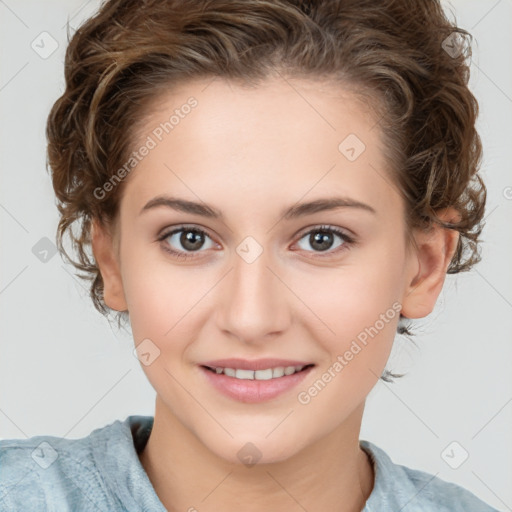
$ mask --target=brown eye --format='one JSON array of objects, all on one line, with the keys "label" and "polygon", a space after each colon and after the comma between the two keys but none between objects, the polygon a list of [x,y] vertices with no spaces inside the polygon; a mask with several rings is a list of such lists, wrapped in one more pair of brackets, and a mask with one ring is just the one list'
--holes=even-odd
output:
[{"label": "brown eye", "polygon": [[[298,244],[300,248],[309,252],[328,253],[329,255],[337,253],[347,248],[353,243],[353,239],[341,230],[337,228],[326,226],[321,226],[308,231],[302,235],[301,240],[306,240],[301,245],[300,240]],[[308,244],[314,251],[307,249]]]},{"label": "brown eye", "polygon": [[184,249],[190,251],[197,251],[204,244],[205,236],[201,233],[195,230],[182,230],[179,238],[179,242]]},{"label": "brown eye", "polygon": [[[183,226],[166,232],[159,237],[158,240],[164,243],[164,249],[180,258],[184,258],[193,257],[194,255],[188,253],[200,252],[206,245],[206,249],[210,248],[214,245],[213,242],[206,232],[200,229],[193,227],[186,227]],[[210,241],[210,245],[208,246],[208,241]]]}]

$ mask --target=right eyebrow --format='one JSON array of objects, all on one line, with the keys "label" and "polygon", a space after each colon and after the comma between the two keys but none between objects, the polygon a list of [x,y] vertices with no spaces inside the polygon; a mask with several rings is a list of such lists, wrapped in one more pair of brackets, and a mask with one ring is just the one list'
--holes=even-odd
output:
[{"label": "right eyebrow", "polygon": [[223,219],[223,214],[219,211],[212,207],[203,203],[196,202],[182,199],[175,198],[168,196],[157,196],[146,203],[139,213],[139,215],[153,208],[164,206],[175,210],[215,219]]}]

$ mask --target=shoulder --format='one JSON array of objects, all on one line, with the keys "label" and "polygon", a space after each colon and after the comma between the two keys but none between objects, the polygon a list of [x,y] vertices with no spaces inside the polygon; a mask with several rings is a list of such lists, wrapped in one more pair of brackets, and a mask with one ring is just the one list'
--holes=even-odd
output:
[{"label": "shoulder", "polygon": [[80,439],[70,439],[52,436],[35,436],[28,439],[12,439],[0,440],[0,512],[24,510],[71,510],[77,507],[81,510],[95,510],[106,505],[108,493],[97,467],[97,462],[92,445],[95,439],[109,432],[111,425],[95,431],[88,436]]},{"label": "shoulder", "polygon": [[474,494],[468,490],[454,483],[445,481],[434,475],[422,471],[409,468],[401,465],[404,476],[412,485],[415,493],[412,502],[424,504],[430,506],[431,510],[451,512],[497,512],[495,509],[481,500]]},{"label": "shoulder", "polygon": [[369,454],[375,468],[375,479],[374,488],[366,504],[365,512],[376,512],[384,508],[391,510],[399,510],[403,508],[409,511],[427,512],[431,511],[442,512],[497,512],[497,510],[488,505],[468,490],[456,484],[448,482],[426,472],[394,463],[385,451],[369,441],[361,440],[360,445]]}]

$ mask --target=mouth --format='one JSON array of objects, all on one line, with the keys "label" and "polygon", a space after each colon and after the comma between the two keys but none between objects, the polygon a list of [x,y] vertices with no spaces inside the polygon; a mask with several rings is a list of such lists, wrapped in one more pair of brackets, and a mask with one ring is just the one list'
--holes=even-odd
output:
[{"label": "mouth", "polygon": [[229,377],[242,380],[255,380],[264,381],[277,379],[299,373],[305,371],[314,366],[314,364],[301,365],[294,365],[273,367],[256,370],[225,367],[200,365],[204,368],[209,371],[218,375],[223,374]]},{"label": "mouth", "polygon": [[249,403],[256,403],[268,401],[290,392],[303,381],[316,365],[312,363],[300,361],[269,359],[250,361],[239,359],[228,359],[205,362],[199,366],[206,383],[226,397],[238,402]]}]

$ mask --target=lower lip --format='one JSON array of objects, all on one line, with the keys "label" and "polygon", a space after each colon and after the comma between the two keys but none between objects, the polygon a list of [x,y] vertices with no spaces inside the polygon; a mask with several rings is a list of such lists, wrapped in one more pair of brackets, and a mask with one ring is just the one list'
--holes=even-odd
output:
[{"label": "lower lip", "polygon": [[239,379],[222,374],[218,374],[200,366],[201,370],[208,380],[214,387],[225,395],[240,402],[251,403],[257,403],[270,400],[290,390],[303,380],[310,372],[314,368],[312,366],[300,372],[285,376],[268,380],[261,380]]}]

